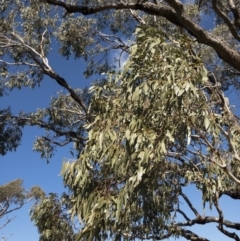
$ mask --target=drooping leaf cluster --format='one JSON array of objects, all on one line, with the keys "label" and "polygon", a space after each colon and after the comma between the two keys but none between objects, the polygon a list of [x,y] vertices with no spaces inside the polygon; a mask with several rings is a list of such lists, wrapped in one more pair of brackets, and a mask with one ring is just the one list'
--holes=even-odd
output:
[{"label": "drooping leaf cluster", "polygon": [[16,149],[20,143],[22,134],[22,127],[24,123],[20,120],[12,120],[7,118],[12,115],[11,114],[10,108],[6,109],[0,110],[0,153],[1,155],[5,155],[8,151],[16,150]]},{"label": "drooping leaf cluster", "polygon": [[236,180],[239,176],[239,147],[238,120],[231,111],[221,90],[217,84],[212,84],[209,80],[208,73],[200,58],[192,50],[192,41],[188,38],[183,36],[177,43],[165,42],[159,31],[153,28],[147,29],[143,28],[136,29],[136,44],[131,47],[131,57],[120,74],[109,74],[109,80],[105,85],[90,87],[93,94],[90,108],[94,121],[86,126],[88,133],[88,141],[78,160],[74,162],[66,162],[63,167],[64,182],[73,192],[74,204],[71,210],[73,216],[78,215],[84,224],[82,231],[78,235],[79,240],[102,240],[110,237],[115,240],[124,239],[148,239],[152,237],[163,237],[168,234],[180,234],[184,230],[174,222],[173,210],[180,209],[179,197],[182,193],[182,186],[191,183],[195,183],[196,187],[202,191],[204,202],[208,202],[212,205],[218,201],[218,195],[233,185],[237,185]]}]

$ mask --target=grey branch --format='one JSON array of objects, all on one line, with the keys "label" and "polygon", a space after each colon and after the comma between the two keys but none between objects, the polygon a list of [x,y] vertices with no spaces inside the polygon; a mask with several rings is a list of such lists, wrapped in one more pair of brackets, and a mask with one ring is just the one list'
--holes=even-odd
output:
[{"label": "grey branch", "polygon": [[156,4],[149,2],[131,4],[126,3],[112,4],[94,7],[90,7],[68,4],[61,1],[55,0],[45,0],[45,3],[51,4],[57,6],[64,8],[67,12],[72,13],[80,13],[84,15],[89,15],[100,12],[108,10],[121,10],[125,9],[132,10],[140,10],[147,13],[152,15],[161,16],[165,18],[172,23],[183,28],[196,38],[197,42],[204,44],[213,48],[216,52],[220,58],[237,70],[240,71],[240,54],[238,51],[234,51],[230,45],[225,41],[221,39],[217,36],[205,30],[201,27],[195,23],[184,13],[184,9],[183,5],[180,1],[176,0],[168,0],[170,7],[160,3]]},{"label": "grey branch", "polygon": [[180,194],[186,202],[195,215],[195,216],[199,216],[199,213],[198,212],[194,207],[186,195],[181,191]]},{"label": "grey branch", "polygon": [[235,39],[238,39],[236,40],[240,41],[240,35],[238,35],[238,33],[234,26],[229,19],[226,14],[221,11],[218,7],[216,1],[217,0],[212,0],[212,6],[215,11],[219,17],[223,19],[225,23],[228,27]]},{"label": "grey branch", "polygon": [[187,240],[196,241],[209,241],[209,239],[204,238],[197,235],[191,231],[189,230],[182,229],[181,232],[181,236],[187,239]]},{"label": "grey branch", "polygon": [[[85,144],[85,142],[87,139],[79,135],[75,132],[71,131],[65,131],[57,128],[52,125],[47,123],[42,120],[38,119],[34,119],[34,120],[28,117],[24,117],[11,115],[0,115],[0,117],[7,118],[15,120],[22,121],[29,125],[42,127],[43,128],[50,130],[54,132],[59,136],[67,136],[74,141],[80,143],[83,147]],[[57,144],[56,142],[55,144]]]}]

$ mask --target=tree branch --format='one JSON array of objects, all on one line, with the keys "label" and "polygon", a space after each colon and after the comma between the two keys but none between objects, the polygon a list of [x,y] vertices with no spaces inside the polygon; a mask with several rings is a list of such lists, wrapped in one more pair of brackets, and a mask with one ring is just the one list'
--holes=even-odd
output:
[{"label": "tree branch", "polygon": [[78,142],[84,146],[87,139],[79,135],[75,132],[71,131],[64,131],[56,128],[52,125],[45,122],[39,119],[35,120],[37,119],[34,120],[28,117],[15,116],[11,115],[12,116],[6,115],[0,115],[0,117],[8,118],[20,121],[23,121],[29,124],[29,125],[33,125],[38,126],[43,128],[48,129],[54,132],[60,136],[68,136],[72,138],[72,140]]},{"label": "tree branch", "polygon": [[[184,227],[189,226],[189,227],[195,225],[195,224],[204,225],[208,223],[219,223],[220,221],[220,219],[218,217],[208,216],[203,216],[199,215],[197,218],[184,222],[179,222],[175,224],[180,227],[186,226]],[[231,222],[227,220],[222,220],[222,224],[228,228],[234,229],[236,230],[240,230],[240,223],[237,223]]]},{"label": "tree branch", "polygon": [[17,217],[12,217],[14,218],[7,218],[7,222],[6,220],[5,222],[1,227],[0,225],[0,229],[2,229],[15,218]]},{"label": "tree branch", "polygon": [[188,216],[185,214],[186,213],[179,209],[175,210],[182,215],[187,221],[190,221],[190,217],[189,219]]},{"label": "tree branch", "polygon": [[238,9],[237,8],[235,2],[234,4],[234,0],[228,0],[228,4],[230,9],[232,12],[234,17],[235,25],[236,26],[239,28],[240,28],[240,14]]},{"label": "tree branch", "polygon": [[64,8],[67,12],[72,13],[80,13],[84,15],[88,15],[108,10],[121,10],[125,9],[140,10],[148,14],[165,17],[169,21],[177,26],[179,26],[186,30],[195,37],[198,42],[206,45],[211,47],[215,50],[219,57],[234,68],[240,71],[240,53],[236,50],[235,52],[232,48],[227,42],[221,39],[217,36],[212,34],[205,30],[195,23],[188,17],[184,13],[183,9],[183,5],[180,1],[176,0],[170,0],[166,1],[173,7],[170,7],[160,3],[156,4],[149,2],[131,4],[125,3],[114,4],[110,4],[102,6],[93,7],[89,7],[67,4],[61,1],[55,0],[44,0],[44,2],[50,4]]},{"label": "tree branch", "polygon": [[186,202],[197,218],[198,215],[199,217],[199,213],[198,212],[194,207],[191,202],[185,194],[181,191],[180,194]]},{"label": "tree branch", "polygon": [[224,234],[230,238],[231,238],[237,241],[240,241],[240,239],[237,234],[233,232],[234,233],[227,231],[227,230],[222,228],[222,230],[218,225],[218,229]]},{"label": "tree branch", "polygon": [[181,236],[187,239],[187,240],[196,241],[209,241],[209,239],[204,238],[197,235],[191,231],[189,230],[182,229],[181,232]]},{"label": "tree branch", "polygon": [[223,222],[224,218],[223,213],[219,205],[217,197],[216,198],[214,201],[214,204],[216,208],[218,213],[219,213],[219,220],[218,224],[219,222],[218,228],[221,232],[230,238],[237,240],[235,241],[240,241],[239,237],[233,232],[233,233],[226,230],[223,226]]},{"label": "tree branch", "polygon": [[91,7],[79,6],[65,3],[61,1],[55,0],[44,0],[44,2],[57,6],[59,6],[63,8],[69,13],[80,13],[84,15],[89,15],[100,12],[113,9],[117,10],[128,9],[137,9],[138,3],[130,3],[132,4],[125,3],[111,4],[103,6]]},{"label": "tree branch", "polygon": [[167,3],[176,11],[178,15],[180,15],[184,12],[184,8],[182,3],[180,2],[182,1],[176,0],[166,0]]},{"label": "tree branch", "polygon": [[127,53],[130,54],[130,47],[121,40],[121,38],[117,37],[117,36],[105,34],[100,32],[99,32],[95,35],[99,36],[100,39],[105,42],[111,46],[110,49],[121,49]]},{"label": "tree branch", "polygon": [[234,26],[228,18],[227,15],[222,12],[217,6],[216,0],[212,0],[212,6],[215,11],[218,15],[220,17],[224,20],[225,23],[228,27],[230,31],[236,40],[237,39],[239,42],[240,40],[240,34],[239,36]]},{"label": "tree branch", "polygon": [[51,69],[44,69],[44,73],[53,79],[61,86],[68,90],[72,98],[80,105],[87,116],[88,116],[88,110],[83,101],[70,86],[65,79],[61,77]]},{"label": "tree branch", "polygon": [[223,213],[219,205],[217,195],[216,196],[214,202],[214,204],[216,208],[219,215],[219,224],[218,228],[222,230],[223,230],[223,222],[224,218]]},{"label": "tree branch", "polygon": [[238,190],[233,190],[235,189],[231,190],[220,191],[220,196],[225,195],[226,195],[232,198],[232,199],[236,199],[236,200],[240,199],[240,191]]},{"label": "tree branch", "polygon": [[[68,90],[71,96],[81,107],[87,116],[88,116],[88,110],[80,96],[79,97],[76,93],[67,82],[64,78],[60,77],[57,73],[56,74],[48,63],[48,59],[44,56],[43,48],[43,44],[44,34],[46,33],[46,29],[42,35],[42,39],[40,45],[40,53],[37,51],[32,47],[24,42],[23,38],[22,38],[15,32],[14,31],[10,33],[13,38],[15,39],[6,38],[8,37],[4,36],[1,37],[5,40],[1,42],[0,41],[1,47],[5,48],[18,46],[19,47],[23,48],[37,65],[37,67],[41,68],[46,75],[53,79],[61,86]],[[25,61],[24,63],[20,63],[18,64],[26,65]],[[31,64],[28,66],[36,66],[35,64]],[[12,64],[7,62],[6,62],[2,61],[7,64]],[[18,65],[17,62],[16,65]]]},{"label": "tree branch", "polygon": [[25,202],[20,205],[19,206],[9,210],[2,214],[2,216],[8,214],[12,212],[20,209],[24,204],[28,202],[29,201]]},{"label": "tree branch", "polygon": [[42,138],[48,142],[52,143],[61,147],[65,146],[73,141],[72,139],[63,141],[63,142],[54,141],[49,138],[48,138],[44,136],[40,137]]}]

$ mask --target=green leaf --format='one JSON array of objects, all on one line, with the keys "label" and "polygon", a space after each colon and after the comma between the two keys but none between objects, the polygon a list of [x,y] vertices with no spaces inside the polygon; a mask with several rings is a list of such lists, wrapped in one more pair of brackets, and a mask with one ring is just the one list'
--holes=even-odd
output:
[{"label": "green leaf", "polygon": [[103,138],[103,132],[101,132],[99,136],[99,146],[102,150]]},{"label": "green leaf", "polygon": [[125,135],[126,139],[129,140],[130,138],[130,134],[131,134],[129,129],[127,129]]},{"label": "green leaf", "polygon": [[204,124],[207,131],[209,127],[210,126],[210,122],[208,117],[206,114],[204,118]]}]

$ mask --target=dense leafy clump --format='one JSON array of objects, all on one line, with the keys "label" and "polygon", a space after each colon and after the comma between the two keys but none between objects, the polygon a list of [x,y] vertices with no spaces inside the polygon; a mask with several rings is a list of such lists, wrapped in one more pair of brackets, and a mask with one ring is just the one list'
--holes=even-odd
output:
[{"label": "dense leafy clump", "polygon": [[[120,74],[114,73],[108,75],[109,80],[104,86],[91,86],[92,98],[90,108],[94,121],[86,126],[88,133],[88,141],[78,160],[74,162],[68,162],[63,165],[63,172],[65,184],[73,191],[74,203],[71,209],[72,216],[78,215],[83,224],[83,228],[78,236],[80,240],[85,238],[89,240],[97,239],[104,239],[109,236],[117,240],[122,236],[126,239],[160,237],[170,233],[181,234],[181,228],[175,224],[174,210],[180,210],[179,195],[182,195],[182,186],[194,183],[198,189],[202,190],[203,201],[217,202],[220,193],[234,184],[230,172],[234,172],[238,176],[237,158],[233,155],[238,153],[238,149],[231,149],[234,145],[238,146],[239,135],[233,129],[238,127],[237,120],[230,110],[219,87],[209,82],[207,71],[201,60],[193,51],[190,39],[182,37],[178,43],[166,42],[156,29],[136,28],[136,44],[131,47],[131,57]],[[229,146],[223,149],[222,145]]]},{"label": "dense leafy clump", "polygon": [[71,223],[70,217],[67,213],[63,203],[59,200],[56,194],[51,193],[48,197],[43,195],[40,202],[36,202],[32,208],[30,214],[32,220],[36,220],[35,224],[37,225],[40,235],[39,241],[54,241],[61,240],[70,241],[74,240],[74,229]]}]

